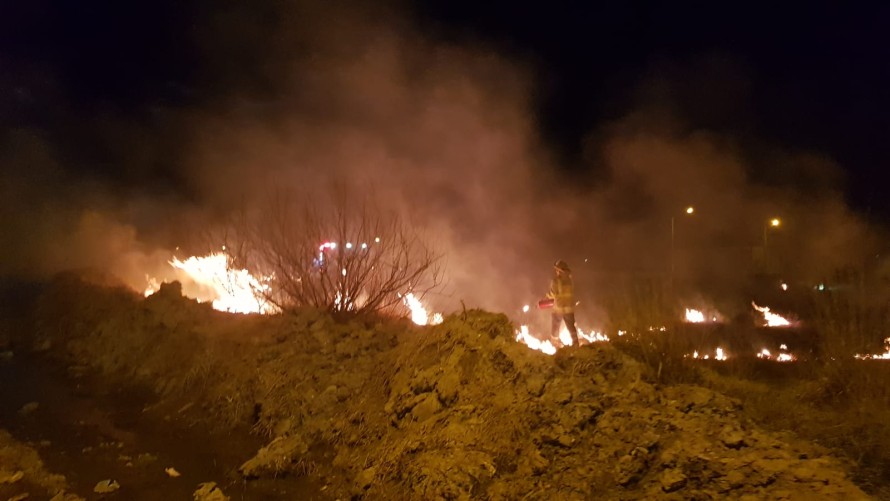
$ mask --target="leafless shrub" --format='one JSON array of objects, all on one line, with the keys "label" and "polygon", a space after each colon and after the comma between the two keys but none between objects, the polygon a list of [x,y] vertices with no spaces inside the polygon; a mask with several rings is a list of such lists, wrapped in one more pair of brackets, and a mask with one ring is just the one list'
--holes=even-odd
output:
[{"label": "leafless shrub", "polygon": [[332,189],[327,199],[320,200],[280,190],[273,193],[259,210],[242,213],[230,224],[224,237],[228,251],[235,265],[266,277],[268,287],[260,287],[257,293],[283,311],[309,307],[339,314],[394,313],[409,292],[420,298],[442,285],[442,255],[436,252],[421,232],[396,212],[383,209],[368,195],[356,195],[341,185]]}]

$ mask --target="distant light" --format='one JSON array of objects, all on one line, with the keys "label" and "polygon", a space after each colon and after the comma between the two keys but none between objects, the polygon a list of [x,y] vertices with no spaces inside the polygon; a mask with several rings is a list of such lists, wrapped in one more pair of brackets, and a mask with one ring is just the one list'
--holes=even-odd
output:
[{"label": "distant light", "polygon": [[780,286],[783,291],[787,291],[788,290],[788,286],[787,283],[782,282]]},{"label": "distant light", "polygon": [[375,243],[379,243],[380,241],[380,237],[375,237]]},{"label": "distant light", "polygon": [[347,271],[344,267],[342,270],[342,275],[345,277],[347,275]]},{"label": "distant light", "polygon": [[367,249],[368,246],[367,243],[362,243],[361,246],[362,249]]},{"label": "distant light", "polygon": [[774,218],[770,220],[770,225],[774,227],[776,227],[780,226],[781,222],[781,220],[777,218]]},{"label": "distant light", "polygon": [[350,242],[347,242],[346,247],[347,249],[351,249],[353,246],[354,245]]},{"label": "distant light", "polygon": [[693,214],[695,209],[691,206],[690,206],[686,208],[685,212],[688,214]]},{"label": "distant light", "polygon": [[822,285],[821,282],[817,287],[818,290],[820,291],[824,291],[825,287],[823,283]]},{"label": "distant light", "polygon": [[522,309],[523,312],[526,313],[529,311],[529,305],[524,305]]}]

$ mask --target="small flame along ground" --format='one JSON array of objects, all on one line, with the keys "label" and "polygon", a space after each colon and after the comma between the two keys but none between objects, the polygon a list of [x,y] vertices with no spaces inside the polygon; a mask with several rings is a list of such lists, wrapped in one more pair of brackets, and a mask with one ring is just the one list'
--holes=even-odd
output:
[{"label": "small flame along ground", "polygon": [[696,350],[690,355],[686,355],[687,358],[690,357],[694,359],[709,360],[711,359],[719,361],[724,361],[728,359],[728,356],[722,347],[715,348],[713,356],[707,353],[700,353]]},{"label": "small flame along ground", "polygon": [[692,323],[704,323],[705,319],[704,315],[702,311],[688,308],[685,308],[685,321]]},{"label": "small flame along ground", "polygon": [[411,318],[414,323],[418,325],[436,325],[442,323],[443,319],[443,315],[440,313],[435,313],[431,315],[419,299],[415,297],[413,293],[407,293],[402,298],[405,304],[409,309],[411,313]]},{"label": "small flame along ground", "polygon": [[791,322],[785,318],[777,314],[771,312],[769,307],[761,307],[752,301],[752,305],[754,309],[762,313],[766,326],[771,327],[784,327],[791,326]]},{"label": "small flame along ground", "polygon": [[[550,339],[543,341],[530,333],[527,325],[521,325],[519,330],[516,336],[516,340],[534,350],[550,355],[555,354],[558,348]],[[584,344],[609,341],[608,336],[596,331],[585,332],[579,328],[578,333],[579,341]],[[572,341],[571,336],[564,324],[559,333],[557,342],[559,347],[572,346]]]},{"label": "small flame along ground", "polygon": [[684,321],[688,323],[704,323],[719,322],[721,317],[717,313],[710,309],[709,313],[710,319],[705,315],[704,310],[689,308],[685,308]]},{"label": "small flame along ground", "polygon": [[[199,292],[186,295],[201,302],[211,302],[214,309],[234,313],[255,313],[270,314],[278,312],[275,306],[261,300],[262,293],[269,290],[268,278],[252,276],[247,270],[238,270],[229,268],[230,258],[225,252],[218,252],[203,256],[193,256],[183,260],[174,257],[169,263],[179,278],[186,278],[198,285]],[[563,325],[556,340],[542,340],[530,332],[528,325],[522,325],[516,335],[516,340],[534,350],[550,355],[554,355],[559,348],[573,345],[568,329]],[[412,292],[401,296],[413,322],[419,325],[434,325],[443,322],[442,313],[430,313]],[[770,311],[769,307],[761,307],[752,302],[752,306],[763,315],[766,325],[770,327],[784,327],[792,325],[790,321]],[[795,362],[796,358],[783,344],[776,355],[765,348],[755,354],[758,358],[783,362]],[[581,343],[608,342],[609,336],[594,330],[586,332],[579,328],[578,333]],[[707,360],[727,360],[728,354],[718,346],[713,354],[694,352],[686,357]],[[890,360],[890,337],[885,342],[886,352],[878,354],[855,355],[861,360]],[[685,321],[693,323],[707,322],[702,311],[686,308]],[[155,277],[146,277],[149,285],[143,292],[146,297],[159,290],[160,283]],[[657,328],[649,327],[649,332],[666,331],[664,327]],[[526,304],[521,311],[528,313],[530,309]],[[619,330],[619,335],[626,333]]]},{"label": "small flame along ground", "polygon": [[866,355],[855,355],[855,358],[862,360],[890,360],[890,336],[884,340],[885,352],[880,354]]},{"label": "small flame along ground", "polygon": [[791,362],[797,360],[795,356],[787,351],[788,349],[786,344],[780,345],[779,353],[773,355],[767,348],[763,348],[761,351],[756,354],[757,358],[768,360],[773,360],[779,362]]}]

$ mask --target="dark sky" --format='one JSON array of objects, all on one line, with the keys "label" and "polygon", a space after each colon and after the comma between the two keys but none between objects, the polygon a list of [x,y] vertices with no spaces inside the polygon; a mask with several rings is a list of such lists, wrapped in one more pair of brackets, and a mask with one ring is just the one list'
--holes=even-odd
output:
[{"label": "dark sky", "polygon": [[[486,46],[532,69],[534,107],[540,132],[570,174],[584,159],[584,139],[604,123],[621,117],[647,99],[670,102],[689,129],[709,129],[734,136],[755,156],[761,149],[786,148],[818,151],[836,160],[848,174],[847,198],[853,207],[879,221],[890,219],[890,204],[884,196],[884,172],[890,158],[890,7],[833,2],[794,5],[777,2],[762,8],[747,2],[606,2],[600,6],[584,2],[556,2],[520,7],[518,2],[432,1],[390,5],[434,39]],[[178,132],[155,118],[159,109],[170,110],[213,107],[214,100],[237,92],[274,100],[276,82],[268,59],[256,57],[274,39],[261,28],[271,22],[297,31],[337,20],[290,17],[286,2],[251,2],[249,8],[234,1],[71,2],[59,0],[36,0],[28,2],[5,2],[0,9],[0,122],[6,129],[28,127],[42,131],[68,172],[87,172],[123,185],[176,186]],[[156,154],[139,156],[138,166],[120,167],[147,129]],[[308,56],[300,46],[277,54],[278,59]],[[770,166],[760,166],[751,176],[770,182]],[[387,16],[385,7],[370,14]]]},{"label": "dark sky", "polygon": [[[568,7],[517,7],[513,1],[485,2],[485,7],[463,2],[437,1],[424,11],[459,32],[496,41],[503,47],[540,64],[543,85],[539,106],[545,133],[572,156],[582,135],[602,120],[615,119],[629,110],[632,92],[641,79],[666,67],[675,69],[680,81],[673,94],[690,126],[728,132],[745,140],[820,151],[836,159],[850,174],[850,202],[859,209],[877,211],[886,216],[890,207],[884,197],[884,173],[890,161],[890,30],[890,6],[825,2],[795,3],[772,2],[768,7],[757,7],[755,2],[607,2],[600,6]],[[713,65],[702,72],[695,65],[703,60]],[[742,86],[744,97],[734,94]]]}]

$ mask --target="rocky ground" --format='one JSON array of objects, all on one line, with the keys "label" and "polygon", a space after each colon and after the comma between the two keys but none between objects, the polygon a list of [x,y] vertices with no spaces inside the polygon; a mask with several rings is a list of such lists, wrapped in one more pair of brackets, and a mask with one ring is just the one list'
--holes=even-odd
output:
[{"label": "rocky ground", "polygon": [[43,293],[35,312],[36,325],[18,344],[40,349],[62,366],[82,367],[124,387],[149,386],[158,399],[152,406],[157,415],[174,414],[185,422],[223,431],[247,425],[268,444],[243,458],[235,478],[217,478],[216,495],[222,496],[239,482],[274,482],[278,479],[301,478],[301,498],[345,499],[869,499],[846,476],[844,464],[816,446],[755,428],[743,419],[738,402],[701,387],[650,385],[643,367],[606,343],[562,350],[551,358],[514,342],[514,328],[505,316],[476,310],[454,313],[438,326],[419,328],[405,321],[357,319],[339,322],[314,310],[291,316],[227,315],[182,297],[175,283],[146,299],[124,289],[91,284],[69,275],[59,279]]}]

